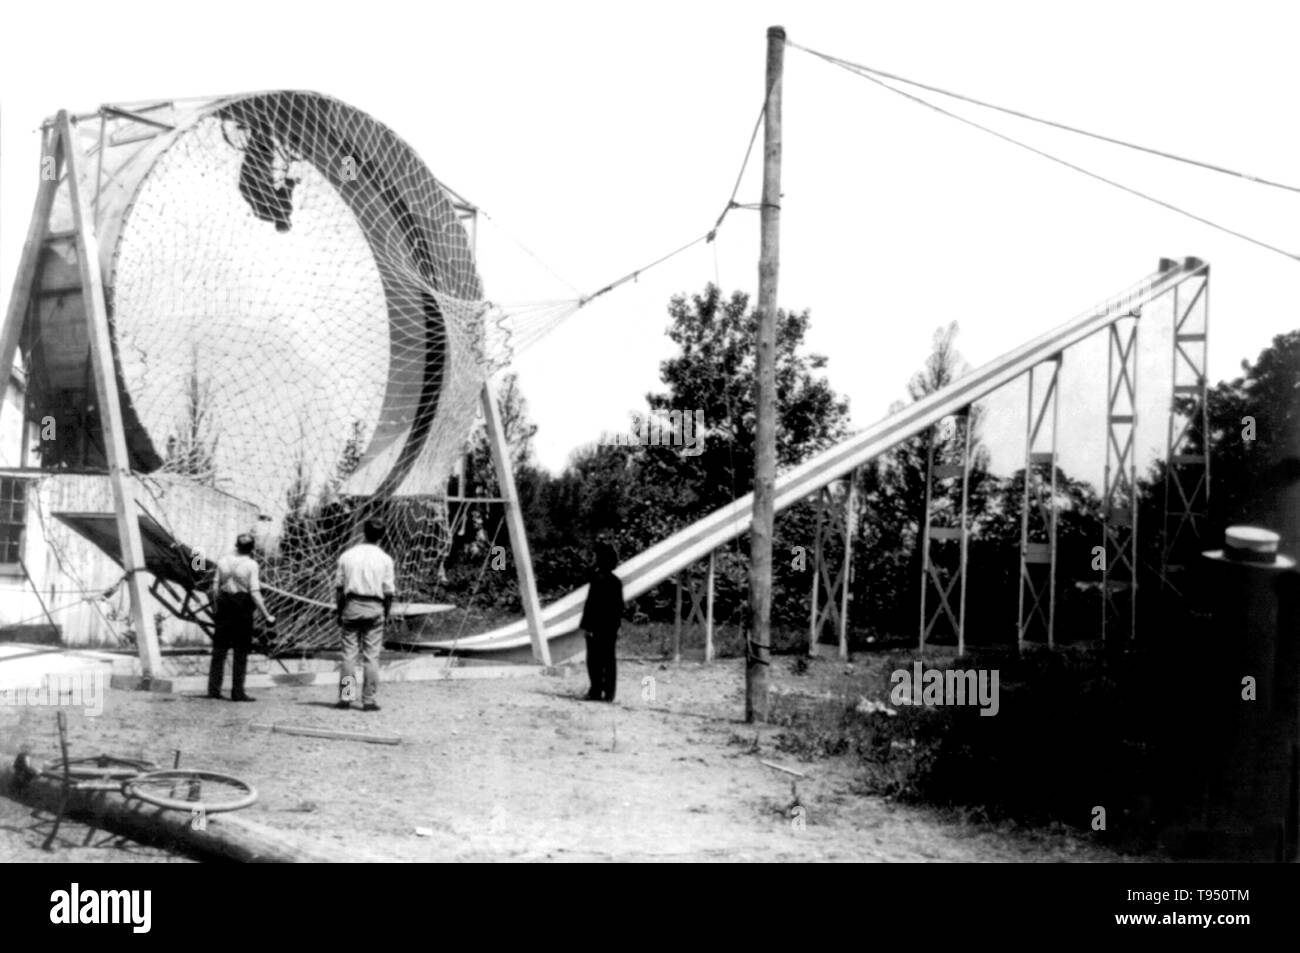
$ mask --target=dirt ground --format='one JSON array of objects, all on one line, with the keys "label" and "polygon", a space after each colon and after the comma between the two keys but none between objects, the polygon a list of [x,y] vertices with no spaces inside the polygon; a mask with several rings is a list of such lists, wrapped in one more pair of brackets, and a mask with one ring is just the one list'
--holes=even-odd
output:
[{"label": "dirt ground", "polygon": [[[941,812],[901,805],[856,792],[858,770],[850,757],[799,763],[775,748],[776,729],[743,724],[743,661],[665,663],[623,659],[619,665],[618,703],[585,702],[586,672],[491,679],[396,682],[381,686],[381,712],[335,711],[333,690],[312,686],[263,689],[251,705],[193,697],[111,691],[98,718],[68,708],[73,753],[143,756],[169,767],[176,748],[182,750],[182,765],[233,773],[256,785],[262,798],[246,815],[348,859],[419,861],[559,860],[564,861],[1112,861],[1126,859],[1088,843],[1085,835],[960,822]],[[54,854],[39,850],[50,819],[0,797],[0,859],[165,862],[180,858],[92,832],[79,825],[66,826]],[[41,758],[54,757],[57,743],[53,709],[0,709],[0,749],[10,755],[25,743]],[[291,736],[252,727],[269,722],[401,735],[397,746]],[[777,658],[771,673],[776,690],[817,691],[816,679],[792,674],[793,659]],[[763,765],[765,759],[806,773],[801,780]],[[828,662],[821,677],[828,684],[840,675]]]}]

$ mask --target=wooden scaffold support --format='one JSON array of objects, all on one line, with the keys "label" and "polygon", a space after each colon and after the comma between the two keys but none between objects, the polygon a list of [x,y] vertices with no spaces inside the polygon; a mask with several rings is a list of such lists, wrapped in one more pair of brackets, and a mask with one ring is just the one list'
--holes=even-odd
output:
[{"label": "wooden scaffold support", "polygon": [[[951,415],[957,426],[959,461],[936,463],[936,433],[942,422],[931,428],[928,439],[924,520],[920,543],[922,550],[920,615],[920,650],[924,651],[938,623],[943,619],[956,638],[958,655],[965,653],[964,633],[969,522],[968,513],[970,447],[970,405]],[[932,588],[936,598],[931,612],[928,597]],[[959,481],[954,502],[953,485],[950,481]]]},{"label": "wooden scaffold support", "polygon": [[[705,635],[704,660],[710,663],[714,657],[714,609],[716,554],[711,552],[708,559],[707,570],[702,582],[689,570],[674,577],[676,595],[673,652],[675,662],[681,661],[681,637],[684,626],[701,626]],[[683,592],[688,596],[690,604],[687,613],[683,615]]]},{"label": "wooden scaffold support", "polygon": [[1103,641],[1116,637],[1131,640],[1136,637],[1138,512],[1135,454],[1137,415],[1138,357],[1138,329],[1141,313],[1135,309],[1108,327],[1108,388],[1106,450],[1103,499],[1102,633]]},{"label": "wooden scaffold support", "polygon": [[[848,659],[847,624],[852,581],[852,546],[855,527],[856,493],[855,473],[846,480],[838,481],[823,488],[816,496],[817,513],[813,555],[813,568],[810,601],[811,606],[808,654],[816,657],[823,630],[827,623],[833,623],[837,634],[839,659]],[[832,570],[832,552],[841,553],[841,559],[837,568]]]},{"label": "wooden scaffold support", "polygon": [[[1054,648],[1057,538],[1057,440],[1059,420],[1059,384],[1062,355],[1058,354],[1026,375],[1028,393],[1023,494],[1021,512],[1018,624],[1018,649],[1022,652],[1030,638],[1038,637]],[[1047,384],[1040,399],[1035,400],[1035,376],[1041,370],[1046,370]],[[1045,423],[1050,431],[1050,437],[1044,437]]]},{"label": "wooden scaffold support", "polygon": [[[1209,265],[1188,257],[1183,267],[1198,269],[1193,279],[1173,289],[1172,379],[1172,397],[1167,432],[1162,538],[1161,583],[1178,591],[1181,573],[1200,550],[1209,512],[1210,488],[1210,463],[1207,451],[1209,431],[1207,389],[1209,310]],[[1161,260],[1161,270],[1176,267],[1176,262]]]}]

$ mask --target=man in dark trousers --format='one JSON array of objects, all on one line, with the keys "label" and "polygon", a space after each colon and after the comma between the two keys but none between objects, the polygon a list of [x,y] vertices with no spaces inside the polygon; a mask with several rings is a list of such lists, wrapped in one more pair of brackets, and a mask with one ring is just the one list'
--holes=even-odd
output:
[{"label": "man in dark trousers", "polygon": [[595,545],[595,567],[580,624],[586,635],[587,662],[590,684],[590,689],[586,697],[590,700],[614,701],[616,685],[615,645],[624,609],[621,580],[612,572],[619,562],[614,547],[602,542]]},{"label": "man in dark trousers", "polygon": [[275,618],[269,614],[260,592],[259,567],[253,556],[254,538],[248,534],[237,536],[235,553],[223,556],[217,561],[211,593],[215,626],[207,697],[220,699],[226,655],[233,652],[231,700],[245,702],[254,700],[244,692],[245,673],[253,635],[253,614],[255,608],[261,612],[268,625],[274,624]]}]

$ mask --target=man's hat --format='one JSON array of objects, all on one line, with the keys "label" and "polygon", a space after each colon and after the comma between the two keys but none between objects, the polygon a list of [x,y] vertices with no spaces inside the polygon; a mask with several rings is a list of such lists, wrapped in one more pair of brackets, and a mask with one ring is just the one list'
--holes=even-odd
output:
[{"label": "man's hat", "polygon": [[1205,552],[1204,557],[1216,561],[1255,566],[1259,568],[1285,570],[1295,568],[1295,559],[1278,554],[1280,535],[1264,528],[1245,526],[1233,526],[1226,529],[1224,535],[1224,549]]}]

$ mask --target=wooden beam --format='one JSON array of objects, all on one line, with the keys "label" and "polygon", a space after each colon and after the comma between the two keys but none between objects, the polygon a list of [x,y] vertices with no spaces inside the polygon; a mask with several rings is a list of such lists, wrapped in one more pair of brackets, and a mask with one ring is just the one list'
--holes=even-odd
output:
[{"label": "wooden beam", "polygon": [[490,451],[503,497],[508,501],[505,505],[505,514],[520,592],[535,659],[546,667],[551,665],[549,646],[522,514],[513,473],[510,450],[502,422],[494,383],[490,378],[485,384],[481,394]]},{"label": "wooden beam", "polygon": [[[54,161],[53,177],[48,178],[41,174],[34,207],[3,325],[0,329],[0,419],[4,415],[3,406],[11,378],[14,361],[34,288],[36,273],[48,228],[49,218],[63,161],[61,138],[56,131],[47,131],[43,138],[41,161],[43,167],[45,156],[52,156]],[[20,438],[25,445],[24,425],[19,423]]]},{"label": "wooden beam", "polygon": [[715,585],[715,561],[716,551],[710,552],[706,584],[705,662],[713,662],[714,654],[714,607]]},{"label": "wooden beam", "polygon": [[119,396],[94,220],[81,184],[81,154],[76,132],[66,111],[60,111],[56,128],[62,139],[67,165],[67,180],[77,237],[77,254],[82,283],[97,401],[113,497],[122,558],[131,605],[131,620],[134,628],[143,677],[147,679],[161,673],[161,657],[156,634],[146,618],[144,581],[145,563],[136,502],[129,477],[129,460]]},{"label": "wooden beam", "polygon": [[856,470],[848,475],[848,490],[845,503],[846,509],[844,523],[845,534],[844,541],[844,566],[842,572],[843,588],[841,592],[841,605],[839,623],[839,658],[846,661],[849,657],[847,635],[849,608],[852,584],[852,550],[856,519],[857,494],[856,483]]},{"label": "wooden beam", "polygon": [[679,573],[675,578],[675,613],[674,626],[673,649],[674,662],[680,662],[681,658],[680,648],[681,642],[682,616],[682,583],[681,576]]},{"label": "wooden beam", "polygon": [[280,724],[251,724],[252,729],[269,730],[274,733],[339,740],[351,740],[377,744],[398,745],[402,742],[400,736],[392,735],[379,735],[359,732]]}]

